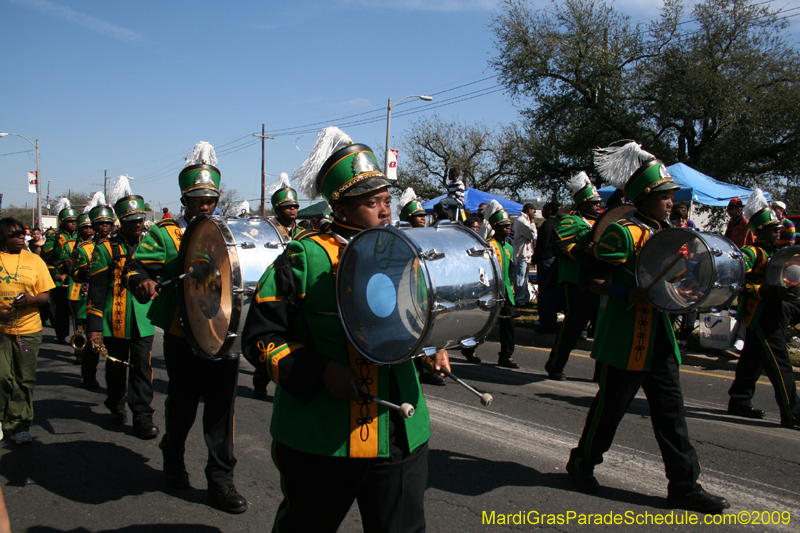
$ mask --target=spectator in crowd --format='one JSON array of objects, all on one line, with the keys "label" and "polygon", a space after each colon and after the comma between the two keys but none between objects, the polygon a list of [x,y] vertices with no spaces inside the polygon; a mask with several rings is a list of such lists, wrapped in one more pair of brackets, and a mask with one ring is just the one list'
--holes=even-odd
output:
[{"label": "spectator in crowd", "polygon": [[456,200],[463,205],[466,188],[461,178],[461,170],[457,165],[449,169],[447,186],[448,192],[448,197]]},{"label": "spectator in crowd", "polygon": [[537,236],[537,229],[534,223],[535,207],[532,203],[526,203],[523,207],[521,214],[515,220],[512,227],[515,271],[514,276],[514,298],[517,306],[524,307],[528,305],[532,297],[529,287],[529,271],[533,256],[534,246]]},{"label": "spectator in crowd", "polygon": [[37,255],[41,256],[42,247],[44,244],[45,240],[42,235],[41,229],[37,227],[34,227],[31,232],[31,239],[28,243],[28,247],[31,252]]},{"label": "spectator in crowd", "polygon": [[695,223],[689,219],[689,208],[687,202],[679,201],[674,204],[670,214],[670,220],[672,223],[673,227],[697,229]]},{"label": "spectator in crowd", "polygon": [[545,219],[539,228],[535,251],[535,257],[537,268],[537,280],[539,287],[539,294],[538,305],[539,321],[538,334],[554,334],[558,332],[557,318],[559,302],[563,297],[556,284],[557,265],[555,263],[555,254],[556,244],[559,240],[557,229],[559,220],[557,216],[558,206],[551,201],[542,208],[542,215]]},{"label": "spectator in crowd", "polygon": [[791,246],[795,244],[796,232],[794,223],[785,217],[786,205],[783,201],[773,201],[771,207],[776,214],[780,223],[780,237],[777,243],[778,247]]},{"label": "spectator in crowd", "polygon": [[737,198],[733,198],[729,203],[727,210],[729,217],[729,221],[725,231],[724,236],[732,241],[737,247],[741,248],[754,242],[753,236],[748,227],[748,222],[743,215],[743,203],[741,199]]},{"label": "spectator in crowd", "polygon": [[466,219],[465,226],[471,229],[480,236],[481,230],[481,221],[477,216],[473,216]]},{"label": "spectator in crowd", "polygon": [[172,218],[171,213],[170,215],[169,209],[168,207],[164,207],[162,210],[163,213],[162,218],[163,219],[167,219]]}]

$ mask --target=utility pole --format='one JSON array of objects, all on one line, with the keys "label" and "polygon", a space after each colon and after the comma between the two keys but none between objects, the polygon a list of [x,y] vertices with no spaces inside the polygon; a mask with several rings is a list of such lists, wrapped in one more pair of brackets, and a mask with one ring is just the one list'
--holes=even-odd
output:
[{"label": "utility pole", "polygon": [[46,202],[48,211],[48,215],[52,214],[51,208],[50,197],[50,185],[52,180],[48,180],[47,197]]},{"label": "utility pole", "polygon": [[251,134],[255,137],[261,138],[262,155],[261,166],[261,216],[264,217],[265,215],[265,146],[265,139],[274,139],[274,136],[269,136],[265,135],[265,124],[262,124],[262,131],[261,135],[255,134]]},{"label": "utility pole", "polygon": [[105,170],[104,173],[104,196],[106,199],[106,204],[107,202],[108,193],[107,190],[107,170]]}]

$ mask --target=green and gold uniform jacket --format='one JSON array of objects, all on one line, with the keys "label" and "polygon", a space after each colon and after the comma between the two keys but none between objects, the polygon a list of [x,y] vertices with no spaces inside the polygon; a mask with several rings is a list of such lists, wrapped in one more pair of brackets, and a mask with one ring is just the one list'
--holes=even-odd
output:
[{"label": "green and gold uniform jacket", "polygon": [[336,273],[340,256],[347,243],[359,230],[334,223],[331,230],[337,235],[309,232],[288,243],[286,251],[262,274],[245,325],[242,344],[245,357],[257,368],[267,372],[277,386],[270,431],[275,440],[300,451],[326,456],[357,458],[389,457],[390,451],[390,414],[387,408],[369,400],[351,401],[334,398],[322,383],[322,372],[331,360],[352,368],[368,389],[370,395],[398,403],[408,403],[415,407],[414,417],[402,420],[405,431],[395,430],[396,439],[405,433],[409,450],[414,450],[430,438],[429,416],[413,362],[409,360],[393,365],[377,365],[361,355],[348,340],[338,315],[336,297]]},{"label": "green and gold uniform jacket", "polygon": [[580,269],[581,261],[585,256],[592,239],[592,231],[597,218],[593,216],[575,211],[561,219],[556,230],[560,240],[558,244],[561,253],[559,261],[558,283],[569,282],[579,285]]},{"label": "green and gold uniform jacket", "polygon": [[53,277],[56,288],[62,287],[62,283],[55,280],[55,276],[58,272],[59,261],[69,257],[69,254],[65,255],[63,249],[67,242],[77,238],[77,232],[71,235],[59,230],[46,239],[42,249],[42,258],[45,262],[52,277]]},{"label": "green and gold uniform jacket", "polygon": [[[86,299],[81,290],[82,284],[77,282],[74,277],[75,269],[75,252],[83,242],[91,242],[91,238],[87,241],[81,241],[78,239],[71,239],[65,243],[61,249],[61,255],[58,260],[58,272],[68,277],[67,292],[69,301],[80,301],[82,306],[85,306]],[[73,267],[71,273],[69,268],[66,264],[67,259],[73,259]],[[85,316],[79,318],[85,318]]]},{"label": "green and gold uniform jacket", "polygon": [[[657,326],[660,321],[665,330],[679,364],[681,359],[668,314],[660,312],[649,303],[638,304],[630,310],[628,301],[606,295],[601,299],[595,338],[591,355],[597,361],[627,370],[642,371],[649,370],[654,350]],[[594,249],[596,257],[602,260],[607,267],[605,279],[616,285],[636,287],[635,268],[636,257],[649,237],[657,230],[669,227],[667,222],[661,223],[644,215],[637,211],[630,219],[613,223],[606,228]]]},{"label": "green and gold uniform jacket", "polygon": [[276,217],[272,219],[279,232],[284,242],[287,242],[295,239],[305,230],[297,224],[295,223],[291,229],[284,226],[280,223]]},{"label": "green and gold uniform jacket", "polygon": [[[126,270],[124,285],[130,289],[135,287],[143,280],[160,278],[165,281],[178,275],[178,252],[184,228],[188,225],[185,218],[181,216],[180,223],[173,219],[163,219],[152,226],[139,244]],[[152,302],[147,316],[153,324],[168,333],[180,337],[184,336],[178,315],[177,296],[175,284],[173,283],[162,289]]]},{"label": "green and gold uniform jacket", "polygon": [[141,338],[154,335],[154,327],[147,316],[152,303],[140,304],[123,283],[123,275],[126,264],[135,251],[136,243],[129,242],[119,231],[116,235],[99,241],[95,246],[92,257],[92,263],[87,306],[87,314],[88,332],[102,332],[104,337],[112,337],[122,339],[131,339],[133,320],[135,320]]},{"label": "green and gold uniform jacket", "polygon": [[766,285],[766,269],[770,259],[781,247],[769,245],[760,240],[756,242],[741,249],[744,255],[745,263],[745,286],[739,297],[739,304],[737,310],[736,319],[748,327],[756,325],[763,309],[765,304],[765,300],[769,301],[771,296],[770,291],[775,288]]},{"label": "green and gold uniform jacket", "polygon": [[493,237],[487,241],[493,247],[500,266],[503,278],[504,291],[505,293],[504,297],[509,301],[510,305],[515,305],[514,292],[512,282],[514,276],[513,253],[513,247],[504,240],[500,241]]}]

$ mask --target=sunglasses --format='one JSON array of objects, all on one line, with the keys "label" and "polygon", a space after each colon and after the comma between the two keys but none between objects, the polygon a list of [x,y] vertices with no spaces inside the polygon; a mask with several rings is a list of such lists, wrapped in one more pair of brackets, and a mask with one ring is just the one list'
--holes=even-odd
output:
[{"label": "sunglasses", "polygon": [[21,237],[25,235],[25,231],[23,230],[15,230],[8,233],[8,238],[16,238]]}]

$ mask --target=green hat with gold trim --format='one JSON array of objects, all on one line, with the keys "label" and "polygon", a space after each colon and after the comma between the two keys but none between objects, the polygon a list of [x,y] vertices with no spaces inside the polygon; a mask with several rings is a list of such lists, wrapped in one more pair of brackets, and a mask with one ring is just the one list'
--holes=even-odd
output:
[{"label": "green hat with gold trim", "polygon": [[88,215],[92,223],[103,222],[113,222],[115,218],[115,214],[112,208],[106,205],[98,205],[89,211]]},{"label": "green hat with gold trim", "polygon": [[304,195],[311,199],[321,196],[329,205],[333,205],[345,196],[360,196],[392,185],[380,168],[374,153],[367,145],[353,143],[349,136],[337,128],[329,127],[321,131],[310,156],[295,173],[295,178],[299,180],[299,188]]},{"label": "green hat with gold trim", "polygon": [[407,221],[411,216],[425,215],[427,214],[421,203],[415,193],[413,188],[408,187],[401,196],[399,203],[400,209],[399,219],[402,221]]},{"label": "green hat with gold trim", "polygon": [[179,173],[179,185],[183,196],[197,196],[220,197],[220,187],[221,175],[217,165],[217,158],[213,147],[209,142],[201,141],[195,145],[192,153],[187,159],[184,169]]},{"label": "green hat with gold trim", "polygon": [[501,226],[510,225],[511,221],[508,213],[497,200],[493,199],[487,207],[483,218],[492,226]]},{"label": "green hat with gold trim", "polygon": [[642,149],[640,144],[632,140],[621,146],[615,146],[594,150],[594,163],[601,176],[609,181],[618,189],[622,189],[628,199],[636,205],[642,201],[648,194],[654,192],[680,189],[668,172],[664,163]]},{"label": "green hat with gold trim", "polygon": [[743,211],[744,218],[748,220],[748,227],[752,232],[756,232],[766,227],[779,225],[780,222],[775,211],[771,209],[763,193],[760,188],[755,188],[751,194]]},{"label": "green hat with gold trim", "polygon": [[596,187],[592,184],[586,172],[582,171],[571,177],[568,184],[569,184],[572,194],[572,198],[576,205],[585,202],[600,202],[601,198],[597,191]]},{"label": "green hat with gold trim", "polygon": [[[97,222],[113,222],[115,218],[113,210],[106,204],[106,200],[103,192],[99,191],[94,194],[89,202],[84,209],[84,214],[87,214],[90,221],[93,224]],[[128,187],[129,190],[127,175],[118,180],[117,185],[124,181],[123,187]],[[112,195],[118,193],[116,184],[111,193]]]},{"label": "green hat with gold trim", "polygon": [[272,208],[292,206],[299,207],[299,203],[297,199],[297,192],[291,187],[288,174],[286,173],[281,173],[279,180],[270,187]]},{"label": "green hat with gold trim", "polygon": [[82,227],[90,227],[92,223],[92,222],[88,214],[82,213],[77,218],[77,225],[79,228]]},{"label": "green hat with gold trim", "polygon": [[71,203],[69,199],[65,197],[61,197],[56,203],[55,210],[57,214],[57,222],[59,226],[64,222],[76,221],[79,213],[71,207]]},{"label": "green hat with gold trim", "polygon": [[143,197],[136,195],[129,195],[118,199],[114,206],[114,211],[120,221],[124,221],[144,219],[146,215],[145,205]]}]

